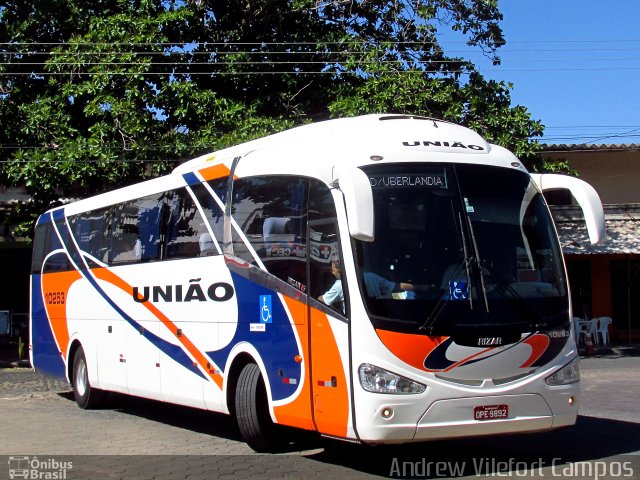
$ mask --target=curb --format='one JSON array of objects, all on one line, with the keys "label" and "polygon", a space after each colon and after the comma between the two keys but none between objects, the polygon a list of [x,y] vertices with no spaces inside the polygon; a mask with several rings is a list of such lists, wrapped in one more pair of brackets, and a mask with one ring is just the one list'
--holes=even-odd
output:
[{"label": "curb", "polygon": [[579,347],[579,355],[583,358],[608,356],[617,357],[629,357],[640,356],[640,345],[634,344],[630,345],[617,345],[605,347],[595,347],[592,352],[589,352],[587,348],[583,347]]},{"label": "curb", "polygon": [[31,361],[24,359],[26,360],[6,361],[0,361],[0,368],[4,369],[13,368],[32,368],[30,362]]}]

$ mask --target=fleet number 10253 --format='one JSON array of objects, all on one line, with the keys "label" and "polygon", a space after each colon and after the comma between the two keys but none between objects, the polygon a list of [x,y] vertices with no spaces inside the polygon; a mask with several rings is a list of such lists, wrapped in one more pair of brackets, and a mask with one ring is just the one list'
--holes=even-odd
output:
[{"label": "fleet number 10253", "polygon": [[65,304],[65,292],[61,291],[57,291],[53,292],[46,292],[45,295],[45,300],[47,304],[52,304],[56,305]]}]

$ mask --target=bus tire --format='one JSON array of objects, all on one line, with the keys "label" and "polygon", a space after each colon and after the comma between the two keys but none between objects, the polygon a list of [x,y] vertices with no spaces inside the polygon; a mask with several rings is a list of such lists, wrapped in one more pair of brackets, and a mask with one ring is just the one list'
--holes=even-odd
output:
[{"label": "bus tire", "polygon": [[277,434],[277,426],[273,422],[270,416],[265,386],[258,366],[254,363],[249,363],[243,367],[238,379],[235,397],[235,409],[238,426],[244,441],[256,452],[275,452],[283,447],[282,436]]},{"label": "bus tire", "polygon": [[74,398],[79,407],[83,409],[92,409],[100,406],[104,398],[104,392],[94,388],[90,384],[88,376],[88,371],[86,357],[82,346],[79,346],[74,355],[72,375],[72,384],[74,392]]}]

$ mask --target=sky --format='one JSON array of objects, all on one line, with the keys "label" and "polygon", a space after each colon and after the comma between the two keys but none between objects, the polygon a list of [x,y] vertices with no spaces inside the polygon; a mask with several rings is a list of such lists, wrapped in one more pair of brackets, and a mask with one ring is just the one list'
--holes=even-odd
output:
[{"label": "sky", "polygon": [[[541,143],[556,144],[592,143],[601,144],[640,143],[640,0],[499,0],[499,8],[504,17],[501,24],[507,44],[498,50],[502,63],[495,68],[479,51],[466,54],[486,77],[512,83],[512,104],[526,106],[533,118],[541,120],[546,128]],[[459,50],[465,48],[463,43],[445,41],[445,51]]]}]

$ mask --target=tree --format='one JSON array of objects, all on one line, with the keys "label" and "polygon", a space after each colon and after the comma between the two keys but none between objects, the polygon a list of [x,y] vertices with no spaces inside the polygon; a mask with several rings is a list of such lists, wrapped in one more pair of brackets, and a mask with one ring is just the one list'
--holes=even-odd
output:
[{"label": "tree", "polygon": [[467,60],[447,56],[438,41],[438,29],[451,28],[466,34],[469,44],[481,49],[498,64],[497,49],[503,44],[497,0],[251,0],[87,0],[79,3],[68,0],[11,0],[0,6],[0,41],[3,45],[0,66],[0,160],[3,164],[0,184],[25,186],[33,200],[13,212],[22,232],[30,232],[37,215],[63,198],[82,196],[165,173],[183,159],[314,120],[373,112],[399,112],[432,116],[471,126],[492,141],[508,147],[535,168],[540,146],[528,139],[541,134],[542,124],[532,120],[524,107],[512,106],[507,83],[485,80]]}]

